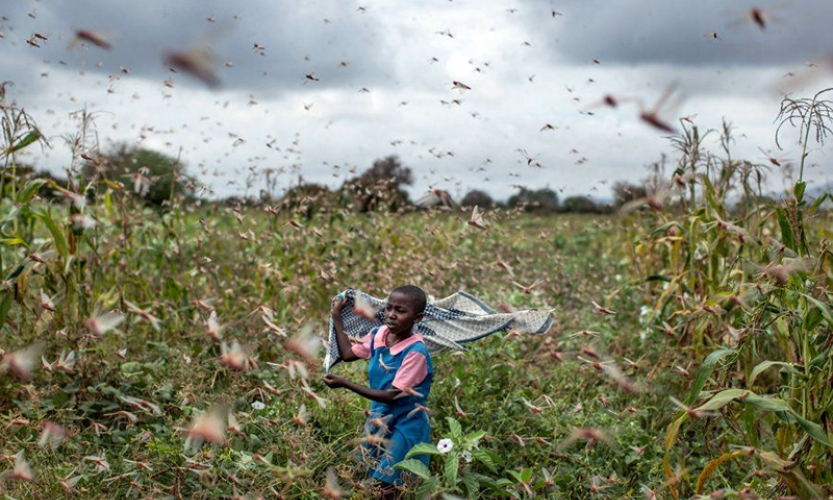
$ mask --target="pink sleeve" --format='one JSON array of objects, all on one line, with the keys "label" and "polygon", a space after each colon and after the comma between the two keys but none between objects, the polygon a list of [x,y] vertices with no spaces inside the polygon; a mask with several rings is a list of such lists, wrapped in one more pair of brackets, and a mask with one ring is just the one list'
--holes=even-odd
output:
[{"label": "pink sleeve", "polygon": [[362,338],[360,343],[356,343],[351,346],[352,351],[358,358],[369,360],[371,357],[370,346],[371,348],[371,339],[374,334],[372,331],[366,335]]},{"label": "pink sleeve", "polygon": [[399,389],[406,389],[413,388],[420,384],[427,376],[428,370],[426,359],[420,352],[411,352],[405,357],[391,385]]}]

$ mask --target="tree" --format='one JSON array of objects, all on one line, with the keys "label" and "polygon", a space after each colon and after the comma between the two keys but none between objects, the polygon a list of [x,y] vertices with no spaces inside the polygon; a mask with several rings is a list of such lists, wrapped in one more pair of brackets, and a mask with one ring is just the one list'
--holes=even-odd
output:
[{"label": "tree", "polygon": [[532,190],[521,187],[519,192],[509,198],[507,202],[508,206],[514,208],[522,207],[524,211],[529,212],[539,211],[546,212],[554,212],[558,210],[558,198],[556,192],[549,188],[541,188],[537,190]]},{"label": "tree", "polygon": [[345,182],[342,188],[354,209],[363,213],[383,209],[395,211],[409,204],[409,198],[407,192],[403,190],[403,185],[411,185],[413,181],[413,175],[411,169],[402,165],[397,156],[389,156],[383,159],[377,159],[370,168],[359,176]]},{"label": "tree", "polygon": [[289,189],[280,200],[278,207],[300,215],[306,220],[310,220],[316,212],[322,211],[332,204],[333,193],[325,186],[320,184],[303,182],[303,179],[299,179],[299,184]]},{"label": "tree", "polygon": [[475,189],[468,192],[463,198],[461,202],[461,206],[466,207],[479,206],[477,207],[488,208],[494,206],[494,201],[490,195],[484,191]]},{"label": "tree", "polygon": [[87,182],[102,178],[123,183],[132,186],[134,192],[150,205],[160,206],[174,195],[179,195],[189,198],[193,197],[196,180],[185,172],[185,166],[176,159],[159,152],[145,148],[120,144],[113,150],[95,161],[88,161],[81,173]]},{"label": "tree", "polygon": [[604,209],[587,196],[572,196],[565,199],[562,204],[562,211],[568,213],[603,213]]}]

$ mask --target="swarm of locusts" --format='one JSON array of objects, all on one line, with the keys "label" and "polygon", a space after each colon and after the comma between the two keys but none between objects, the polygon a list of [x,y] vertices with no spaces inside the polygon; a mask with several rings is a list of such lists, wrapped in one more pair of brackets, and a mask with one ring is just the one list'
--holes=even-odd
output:
[{"label": "swarm of locusts", "polygon": [[[459,290],[471,291],[505,313],[530,308],[554,311],[555,327],[540,337],[511,331],[434,357],[434,383],[427,405],[414,409],[430,416],[434,442],[416,451],[432,455],[430,468],[405,459],[406,496],[421,498],[825,499],[833,495],[833,344],[831,216],[829,193],[811,193],[805,175],[811,129],[819,140],[829,131],[831,111],[822,91],[810,99],[786,98],[778,133],[795,126],[805,133],[791,188],[773,198],[762,195],[762,178],[782,175],[781,160],[737,159],[730,151],[732,128],[701,132],[691,117],[674,124],[663,116],[674,85],[649,109],[638,99],[607,94],[602,100],[610,109],[635,100],[644,125],[671,136],[673,172],[656,171],[645,192],[606,215],[542,214],[519,207],[460,207],[444,189],[433,189],[417,203],[360,212],[350,201],[318,191],[286,203],[198,203],[173,190],[162,208],[144,203],[156,180],[142,170],[116,180],[100,174],[100,149],[85,127],[72,142],[72,166],[84,166],[95,175],[71,177],[67,185],[17,174],[20,153],[52,135],[5,97],[0,83],[4,167],[0,184],[0,492],[7,498],[152,498],[156,499],[375,498],[361,450],[386,444],[383,434],[364,434],[365,402],[347,392],[326,391],[321,376],[331,298],[341,290],[358,287],[376,297],[407,281],[440,298]],[[163,64],[217,88],[213,52],[198,48],[162,54]],[[113,41],[98,32],[78,29],[71,44],[110,51]],[[767,10],[751,9],[749,19],[763,31],[773,21]],[[477,93],[477,85],[450,80],[450,93]],[[722,151],[708,151],[703,138],[718,134]],[[337,367],[357,381],[363,377],[362,367]],[[34,51],[49,38],[36,32],[28,42]],[[324,79],[310,72],[298,79],[314,87]],[[521,148],[530,168],[544,165]],[[263,57],[267,49],[256,43],[252,50]],[[365,191],[385,190],[386,181]]]}]

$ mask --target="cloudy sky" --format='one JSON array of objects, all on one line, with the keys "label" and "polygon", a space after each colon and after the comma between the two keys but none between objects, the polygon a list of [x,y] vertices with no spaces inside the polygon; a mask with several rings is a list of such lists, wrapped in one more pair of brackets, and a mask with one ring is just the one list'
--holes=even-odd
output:
[{"label": "cloudy sky", "polygon": [[[762,163],[772,156],[785,165],[798,159],[797,133],[785,131],[782,151],[775,146],[776,115],[784,92],[802,98],[833,84],[833,29],[833,2],[826,0],[765,1],[685,0],[439,0],[402,2],[328,0],[231,2],[225,1],[7,0],[0,5],[0,78],[13,82],[6,96],[27,109],[50,140],[51,149],[31,151],[25,160],[55,172],[64,171],[71,158],[64,137],[78,129],[73,113],[83,108],[93,112],[100,145],[105,151],[118,141],[140,145],[180,157],[214,196],[257,194],[267,169],[277,171],[277,190],[302,178],[335,187],[382,156],[396,155],[418,175],[411,193],[416,197],[429,188],[443,188],[458,196],[476,187],[504,199],[520,185],[558,189],[563,197],[574,194],[610,197],[609,185],[618,180],[636,181],[647,176],[647,166],[672,150],[667,134],[638,119],[641,111],[653,111],[667,89],[674,89],[656,116],[679,129],[683,116],[703,130],[719,128],[724,118],[735,126],[734,156]],[[830,146],[813,146],[806,178],[817,186],[833,181]],[[180,68],[171,72],[170,54],[204,61],[202,79]],[[80,29],[95,33],[112,45],[109,50],[73,38]],[[783,168],[772,171],[770,188],[784,189]],[[615,109],[602,104],[605,94],[621,102]]]}]

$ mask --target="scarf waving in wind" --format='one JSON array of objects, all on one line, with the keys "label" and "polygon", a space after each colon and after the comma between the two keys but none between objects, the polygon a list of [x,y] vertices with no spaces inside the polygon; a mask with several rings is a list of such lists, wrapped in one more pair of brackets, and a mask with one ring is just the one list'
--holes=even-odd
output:
[{"label": "scarf waving in wind", "polygon": [[[427,348],[432,355],[448,349],[459,350],[467,350],[464,344],[472,342],[498,332],[506,332],[511,330],[527,333],[543,334],[549,330],[553,322],[552,316],[547,311],[528,310],[506,313],[497,313],[475,297],[463,291],[459,291],[449,296],[427,304],[423,319],[415,325],[416,332],[422,335]],[[374,328],[380,326],[384,318],[385,299],[379,299],[357,290],[349,289],[335,296],[334,300],[345,299],[345,305],[341,313],[345,334],[354,339],[360,339]],[[341,360],[333,321],[330,317],[329,328],[329,348],[323,364],[326,373]]]}]

